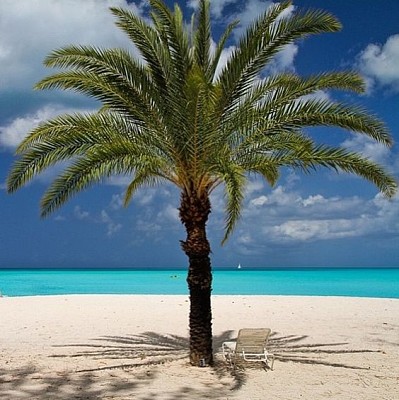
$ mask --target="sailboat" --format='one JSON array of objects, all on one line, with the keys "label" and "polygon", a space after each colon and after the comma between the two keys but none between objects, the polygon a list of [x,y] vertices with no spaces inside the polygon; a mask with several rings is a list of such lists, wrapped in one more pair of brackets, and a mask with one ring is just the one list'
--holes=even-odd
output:
[{"label": "sailboat", "polygon": [[239,262],[237,269],[241,269],[241,264]]}]

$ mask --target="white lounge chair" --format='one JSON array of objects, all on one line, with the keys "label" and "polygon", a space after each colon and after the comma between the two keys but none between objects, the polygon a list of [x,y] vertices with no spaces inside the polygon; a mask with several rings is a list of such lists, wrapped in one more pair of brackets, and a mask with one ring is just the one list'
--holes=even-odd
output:
[{"label": "white lounge chair", "polygon": [[271,360],[270,370],[273,370],[274,360],[274,355],[267,351],[266,347],[271,331],[269,328],[262,328],[256,329],[252,328],[240,329],[236,341],[229,341],[222,344],[223,355],[233,369],[236,369],[236,364],[242,361],[249,362],[262,362],[266,369],[269,365],[269,360]]}]

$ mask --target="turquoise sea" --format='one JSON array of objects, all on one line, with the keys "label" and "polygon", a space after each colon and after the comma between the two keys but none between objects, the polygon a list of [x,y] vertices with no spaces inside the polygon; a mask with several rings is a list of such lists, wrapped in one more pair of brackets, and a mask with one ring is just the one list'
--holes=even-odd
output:
[{"label": "turquoise sea", "polygon": [[[399,268],[269,268],[237,269],[215,268],[213,276],[213,294],[220,295],[308,295],[395,298],[399,298]],[[188,294],[185,269],[20,269],[0,269],[0,293],[4,296],[56,295],[65,294]]]}]

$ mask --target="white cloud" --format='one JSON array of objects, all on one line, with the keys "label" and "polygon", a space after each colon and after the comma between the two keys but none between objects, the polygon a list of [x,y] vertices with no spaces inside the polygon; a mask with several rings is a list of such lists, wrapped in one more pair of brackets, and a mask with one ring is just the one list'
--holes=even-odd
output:
[{"label": "white cloud", "polygon": [[139,234],[135,238],[135,242],[140,243],[143,238],[147,237],[155,241],[165,240],[173,232],[181,228],[181,224],[179,219],[178,204],[178,191],[172,185],[167,184],[156,188],[146,188],[139,190],[133,200],[131,207],[137,210],[137,218],[134,219],[134,231]]},{"label": "white cloud", "polygon": [[62,114],[71,113],[77,111],[76,109],[64,108],[60,106],[48,105],[31,114],[16,118],[7,125],[2,127],[0,125],[0,146],[9,149],[15,149],[31,130],[35,128],[41,123],[58,115]]},{"label": "white cloud", "polygon": [[285,222],[280,225],[264,228],[262,232],[266,235],[271,235],[274,241],[285,241],[290,240],[299,241],[320,240],[333,239],[357,236],[360,231],[364,231],[368,221],[345,219],[331,219],[329,220],[294,220]]},{"label": "white cloud", "polygon": [[168,223],[169,222],[174,223],[178,223],[180,222],[178,209],[174,206],[170,204],[167,204],[164,208],[164,209],[160,211],[157,215],[157,219],[160,221]]},{"label": "white cloud", "polygon": [[127,47],[129,42],[123,33],[114,25],[115,19],[109,11],[109,6],[118,6],[129,7],[139,13],[139,9],[133,4],[128,5],[126,0],[70,0],[66,1],[52,0],[42,0],[38,1],[26,0],[0,0],[0,7],[1,22],[0,27],[0,73],[1,77],[0,90],[9,89],[14,90],[31,88],[34,83],[47,73],[42,66],[43,59],[51,51],[57,48],[72,44],[97,45],[103,47]]},{"label": "white cloud", "polygon": [[[313,241],[365,236],[366,235],[386,234],[389,232],[399,234],[399,195],[391,200],[384,199],[381,194],[377,194],[372,200],[362,200],[358,198],[352,199],[323,199],[325,211],[325,216],[331,217],[317,219],[318,212],[315,212],[314,218],[308,218],[291,220],[280,223],[280,224],[263,228],[263,235],[271,237],[273,241]],[[336,208],[333,203],[338,203],[343,202],[340,207],[342,212],[346,214],[346,218],[336,218]]]},{"label": "white cloud", "polygon": [[387,164],[389,160],[391,153],[390,149],[384,145],[375,141],[368,137],[363,135],[354,135],[349,139],[345,140],[342,144],[343,147],[351,151],[357,152],[361,154],[365,157],[375,162],[382,164]]},{"label": "white cloud", "polygon": [[236,3],[238,1],[236,0],[212,0],[211,3],[211,13],[217,18],[223,17],[222,16],[222,15],[224,8],[230,4]]},{"label": "white cloud", "polygon": [[369,200],[355,196],[351,197],[336,196],[332,197],[326,197],[320,194],[312,194],[304,198],[294,191],[289,191],[286,187],[280,186],[268,193],[249,199],[244,208],[243,216],[232,239],[232,245],[237,247],[238,251],[244,254],[261,254],[271,244],[298,243],[374,235],[383,235],[389,233],[399,234],[399,195],[391,200],[387,200],[380,194]]},{"label": "white cloud", "polygon": [[120,223],[116,223],[109,215],[105,210],[102,210],[100,216],[102,224],[103,223],[107,225],[107,236],[112,236],[122,228],[122,226]]},{"label": "white cloud", "polygon": [[296,44],[290,43],[283,48],[279,53],[277,53],[272,62],[268,65],[267,69],[267,73],[272,74],[276,74],[283,71],[288,71],[295,72],[294,61],[295,57],[298,52],[298,47]]},{"label": "white cloud", "polygon": [[[272,1],[250,0],[245,3],[245,8],[240,13],[235,16],[240,22],[239,26],[235,29],[234,34],[237,40],[243,35],[248,27],[269,7],[274,4]],[[275,57],[269,65],[267,69],[267,73],[272,74],[284,71],[294,71],[294,60],[298,50],[298,46],[292,43],[285,46]],[[294,6],[290,6],[281,14],[279,18],[284,18],[291,15],[295,8]]]},{"label": "white cloud", "polygon": [[292,204],[298,202],[298,195],[293,192],[287,192],[283,186],[278,186],[268,196],[262,195],[258,197],[251,200],[250,202],[250,206],[262,206],[266,204],[269,205],[273,205],[282,206]]},{"label": "white cloud", "polygon": [[114,210],[118,210],[122,208],[123,207],[124,199],[123,195],[119,194],[114,194],[111,199],[110,206],[111,209]]},{"label": "white cloud", "polygon": [[377,215],[379,219],[383,221],[388,221],[385,225],[388,231],[392,231],[397,232],[399,231],[399,193],[393,199],[389,200],[385,199],[382,194],[377,194],[373,200],[373,202],[377,210]]},{"label": "white cloud", "polygon": [[194,10],[198,10],[199,0],[187,0],[186,4],[187,6],[188,7]]},{"label": "white cloud", "polygon": [[286,182],[286,183],[285,187],[289,189],[290,188],[294,187],[301,179],[300,177],[295,170],[291,169],[288,174],[285,180]]},{"label": "white cloud", "polygon": [[[215,18],[219,18],[222,17],[222,14],[225,7],[230,4],[237,2],[237,0],[212,0],[210,5],[210,9],[211,13]],[[188,0],[187,2],[187,6],[193,10],[197,10],[199,5],[199,1],[197,0]]]},{"label": "white cloud", "polygon": [[107,180],[107,184],[115,186],[119,186],[126,187],[131,183],[131,177],[127,176],[118,175],[116,176],[112,176],[108,179]]},{"label": "white cloud", "polygon": [[258,192],[264,189],[265,185],[262,179],[255,179],[249,181],[246,187],[246,196],[251,196],[253,193]]},{"label": "white cloud", "polygon": [[312,206],[316,204],[323,204],[327,202],[327,200],[322,196],[318,194],[319,195],[312,195],[302,201],[303,206],[305,207]]},{"label": "white cloud", "polygon": [[137,202],[140,206],[145,206],[149,205],[153,201],[156,194],[156,189],[140,189],[136,194],[133,201]]},{"label": "white cloud", "polygon": [[261,206],[262,206],[268,203],[269,200],[267,196],[263,195],[260,196],[251,200],[250,203],[252,205],[256,207]]},{"label": "white cloud", "polygon": [[[233,20],[239,20],[239,24],[233,32],[236,41],[238,42],[241,37],[246,31],[249,26],[268,8],[274,3],[272,1],[250,0],[245,3],[244,9],[230,18]],[[283,71],[294,71],[294,59],[298,52],[298,46],[292,43],[285,46],[280,52],[276,54],[274,58],[269,64],[265,72],[267,74],[274,74]],[[216,76],[218,76],[236,48],[236,46],[231,46],[224,49],[221,55],[219,63],[216,72]],[[211,10],[216,17],[220,17],[224,7],[228,4],[234,2],[229,0],[223,0],[211,3]],[[293,12],[294,7],[290,6],[282,13],[280,18],[288,16]],[[196,5],[198,1],[192,1],[192,5]]]},{"label": "white cloud", "polygon": [[274,3],[271,1],[253,0],[249,0],[244,3],[244,7],[235,15],[230,19],[235,20],[239,20],[239,26],[235,29],[234,34],[237,40],[243,35],[248,27],[266,10]]},{"label": "white cloud", "polygon": [[389,87],[395,91],[399,91],[399,33],[388,38],[385,44],[369,44],[359,56],[359,65],[360,69],[366,76],[371,87],[376,82],[381,85]]},{"label": "white cloud", "polygon": [[[107,229],[107,236],[110,237],[122,229],[122,224],[115,222],[114,218],[104,209],[99,213],[95,215],[91,215],[88,211],[84,210],[78,205],[74,207],[73,213],[74,217],[79,220],[87,222],[91,224],[102,224],[106,225]],[[112,210],[112,204],[114,204],[114,196],[110,207]]]},{"label": "white cloud", "polygon": [[157,242],[163,240],[162,235],[163,228],[160,224],[155,222],[150,219],[145,218],[137,220],[135,226],[135,230],[139,234],[133,239],[137,243],[141,243],[144,238],[151,238],[152,241]]},{"label": "white cloud", "polygon": [[231,56],[236,48],[235,46],[231,46],[224,48],[220,56],[219,60],[215,73],[215,77],[218,77],[221,72],[226,65]]},{"label": "white cloud", "polygon": [[318,90],[313,93],[308,95],[302,96],[299,101],[315,100],[324,101],[331,100],[331,97],[329,93],[325,91],[321,90]]},{"label": "white cloud", "polygon": [[90,217],[90,213],[88,211],[82,210],[80,206],[75,206],[74,210],[73,212],[75,217],[80,220],[84,220],[89,218]]}]

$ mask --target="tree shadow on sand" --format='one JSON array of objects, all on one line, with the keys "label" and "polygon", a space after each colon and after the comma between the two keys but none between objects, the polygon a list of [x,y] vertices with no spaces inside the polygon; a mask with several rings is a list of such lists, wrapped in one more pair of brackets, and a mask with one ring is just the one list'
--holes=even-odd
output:
[{"label": "tree shadow on sand", "polygon": [[[15,369],[0,369],[0,398],[17,400],[26,398],[45,400],[98,400],[108,398],[115,398],[112,396],[124,396],[128,393],[134,393],[140,386],[144,385],[154,379],[154,375],[149,375],[145,371],[135,375],[133,379],[114,377],[113,382],[108,384],[103,382],[99,378],[98,374],[90,372],[78,374],[70,371],[50,373],[37,366],[31,365],[24,366],[26,367]],[[120,397],[128,399],[130,397]]]},{"label": "tree shadow on sand", "polygon": [[[214,337],[215,363],[211,369],[190,368],[188,361],[189,338],[175,335],[161,335],[154,332],[147,332],[137,335],[105,336],[94,339],[88,343],[68,344],[53,346],[58,350],[64,349],[64,352],[49,356],[55,359],[71,358],[76,360],[75,370],[47,373],[39,367],[30,366],[12,370],[0,369],[0,398],[22,399],[26,398],[49,399],[84,399],[89,400],[109,398],[147,400],[154,400],[160,397],[154,390],[143,390],[175,365],[182,368],[181,375],[181,385],[162,399],[178,400],[183,399],[222,398],[227,397],[229,392],[239,390],[250,378],[252,368],[259,368],[259,364],[255,365],[247,364],[243,367],[232,371],[223,359],[220,349],[223,342],[232,339],[232,331],[226,331],[220,335]],[[348,343],[308,343],[309,336],[289,335],[284,336],[274,332],[269,341],[269,351],[274,353],[277,361],[320,365],[337,368],[366,369],[362,367],[334,361],[337,355],[374,352],[370,350],[348,348]],[[193,378],[202,382],[205,376],[207,384],[191,385]],[[278,373],[278,362],[277,362],[273,373]]]},{"label": "tree shadow on sand", "polygon": [[347,348],[349,342],[321,343],[309,343],[305,341],[310,337],[306,335],[293,335],[281,336],[277,333],[273,333],[269,341],[270,352],[274,353],[276,359],[282,362],[290,362],[306,364],[317,364],[332,367],[352,369],[369,369],[364,367],[354,365],[341,362],[334,362],[332,359],[334,355],[352,354],[361,353],[378,353],[381,351],[366,349],[353,349]]},{"label": "tree shadow on sand", "polygon": [[[105,336],[94,339],[88,343],[69,344],[52,346],[58,350],[66,350],[48,357],[60,361],[57,365],[68,365],[68,370],[61,370],[57,367],[51,371],[47,368],[31,365],[16,369],[4,369],[0,367],[0,398],[17,400],[27,398],[49,400],[74,399],[78,400],[123,399],[154,400],[159,398],[171,400],[214,398],[224,398],[231,389],[233,379],[221,383],[213,369],[203,368],[190,368],[188,361],[189,342],[187,338],[175,335],[162,335],[152,332],[146,332],[139,335]],[[155,380],[164,378],[168,369],[179,372],[180,378],[175,388],[159,391],[159,384],[151,385]],[[215,339],[219,342],[229,339],[229,332]],[[75,359],[74,363],[62,363],[62,359]],[[229,377],[227,369],[224,376]],[[197,384],[193,384],[193,380],[198,380]]]},{"label": "tree shadow on sand", "polygon": [[[118,363],[87,369],[81,369],[76,372],[92,372],[102,370],[125,369],[166,364],[174,361],[188,359],[189,343],[188,338],[176,335],[161,335],[154,332],[146,332],[139,335],[111,336],[104,336],[93,340],[97,343],[85,344],[78,344],[58,346],[63,347],[84,348],[84,350],[68,355],[57,354],[52,357],[90,357],[95,359],[120,361]],[[283,336],[273,332],[270,338],[268,346],[269,351],[275,355],[275,359],[281,362],[290,362],[304,364],[323,365],[328,367],[352,369],[368,369],[364,367],[335,361],[333,356],[346,354],[365,353],[371,353],[377,351],[366,349],[347,349],[348,343],[307,343],[309,336],[289,335]],[[215,354],[213,370],[219,379],[231,375],[234,381],[232,389],[237,391],[247,380],[246,369],[259,368],[259,363],[246,363],[244,368],[239,368],[234,371],[230,369],[228,364],[223,358],[220,350],[223,342],[232,340],[233,331],[226,331],[218,336],[214,336],[213,345]]]},{"label": "tree shadow on sand", "polygon": [[[328,367],[358,370],[369,370],[365,367],[341,362],[334,361],[335,356],[350,354],[365,353],[381,353],[377,350],[363,349],[352,349],[348,348],[349,343],[345,342],[327,343],[308,343],[309,336],[305,335],[289,335],[283,336],[275,332],[271,334],[267,347],[269,352],[273,354],[275,358],[278,362],[288,362],[315,365],[322,365]],[[240,363],[237,369],[230,371],[235,380],[234,389],[238,389],[247,381],[248,377],[247,369],[252,368],[259,368],[260,363]],[[217,370],[222,377],[223,371],[230,366],[225,362],[214,363]],[[215,349],[221,347],[222,342],[216,344]]]},{"label": "tree shadow on sand", "polygon": [[[53,346],[59,348],[73,348],[77,349],[82,348],[82,350],[71,354],[58,354],[51,356],[56,358],[65,357],[80,358],[78,357],[91,358],[94,360],[102,360],[108,362],[105,366],[78,370],[77,372],[84,372],[116,369],[120,368],[125,369],[162,364],[176,360],[183,359],[188,356],[188,339],[177,335],[162,335],[152,332],[146,332],[138,335],[112,336],[104,336],[99,338],[93,339],[93,343],[61,345]],[[114,364],[109,364],[113,360],[118,361]]]}]

